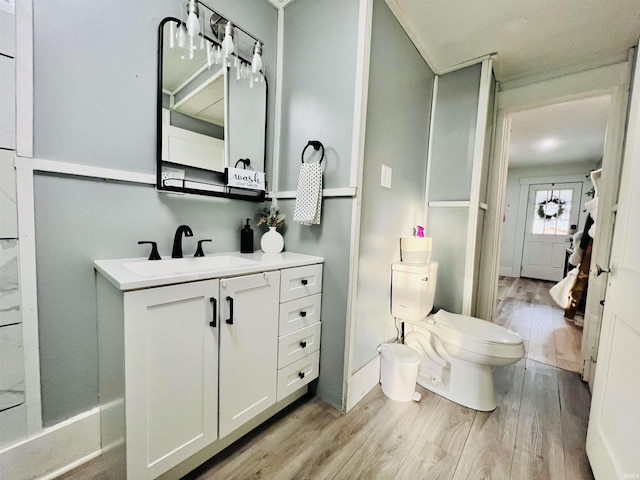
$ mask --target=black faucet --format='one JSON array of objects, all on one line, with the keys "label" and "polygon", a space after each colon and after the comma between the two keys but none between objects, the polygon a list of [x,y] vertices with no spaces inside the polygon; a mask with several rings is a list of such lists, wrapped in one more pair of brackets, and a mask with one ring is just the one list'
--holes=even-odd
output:
[{"label": "black faucet", "polygon": [[186,237],[192,237],[193,233],[190,227],[186,225],[182,225],[177,228],[175,233],[173,246],[172,253],[172,258],[183,258],[182,247],[182,233]]}]

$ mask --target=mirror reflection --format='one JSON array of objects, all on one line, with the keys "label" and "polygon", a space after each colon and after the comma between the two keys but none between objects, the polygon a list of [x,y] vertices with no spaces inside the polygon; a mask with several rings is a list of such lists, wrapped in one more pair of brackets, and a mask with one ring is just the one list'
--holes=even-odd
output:
[{"label": "mirror reflection", "polygon": [[[174,18],[166,18],[161,22],[159,42],[158,157],[158,189],[228,196],[234,197],[231,187],[225,186],[225,170],[230,167],[244,168],[256,172],[265,172],[265,152],[267,85],[261,56],[263,47],[261,42],[199,2],[191,2],[199,7],[197,16],[189,15],[185,22]],[[241,192],[234,195],[255,195],[255,192]]]},{"label": "mirror reflection", "polygon": [[189,37],[176,22],[171,21],[164,24],[163,33],[162,66],[162,161],[219,172],[223,172],[228,163],[225,159],[225,67],[221,64],[208,66],[207,57],[207,44],[201,49],[197,44],[203,37],[194,39]]}]

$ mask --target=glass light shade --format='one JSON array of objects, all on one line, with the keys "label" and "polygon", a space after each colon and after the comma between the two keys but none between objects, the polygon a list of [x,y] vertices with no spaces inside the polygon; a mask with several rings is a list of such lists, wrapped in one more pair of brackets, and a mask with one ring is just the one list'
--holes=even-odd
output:
[{"label": "glass light shade", "polygon": [[212,68],[210,67],[215,63],[214,60],[214,55],[213,48],[214,50],[214,45],[209,42],[206,42],[205,49],[206,47],[207,56],[207,60],[208,68]]},{"label": "glass light shade", "polygon": [[227,22],[225,29],[225,36],[222,42],[222,47],[225,57],[227,57],[234,52],[233,31],[233,26],[231,22]]},{"label": "glass light shade", "polygon": [[181,48],[185,48],[186,46],[186,41],[187,35],[184,26],[181,24],[178,29],[176,35],[178,43],[178,47]]},{"label": "glass light shade", "polygon": [[169,39],[168,37],[169,43],[169,48],[173,51],[175,47],[176,35],[176,23],[172,22],[169,22]]},{"label": "glass light shade", "polygon": [[258,41],[256,41],[253,51],[252,63],[251,64],[251,69],[253,73],[259,73],[263,67],[261,55],[262,53],[262,44]]},{"label": "glass light shade", "polygon": [[255,73],[259,73],[262,68],[262,62],[261,55],[257,52],[253,54],[252,65],[252,72]]},{"label": "glass light shade", "polygon": [[194,11],[191,11],[188,15],[186,23],[188,35],[192,37],[197,36],[200,32],[200,26],[199,22],[198,17]]}]

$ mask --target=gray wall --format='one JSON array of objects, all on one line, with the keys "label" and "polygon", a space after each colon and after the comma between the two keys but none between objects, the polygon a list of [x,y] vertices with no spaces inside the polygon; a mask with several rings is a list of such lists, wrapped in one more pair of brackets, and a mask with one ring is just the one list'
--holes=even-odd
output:
[{"label": "gray wall", "polygon": [[[481,72],[481,63],[443,75],[439,77],[433,134],[432,160],[429,190],[429,201],[466,201],[470,199],[471,180]],[[432,259],[440,262],[434,303],[436,308],[441,308],[461,314],[465,272],[466,240],[469,209],[465,207],[430,207],[428,214],[427,236],[433,238]]]},{"label": "gray wall", "polygon": [[[49,426],[97,405],[97,371],[95,294],[92,261],[96,259],[144,256],[148,250],[137,245],[137,240],[158,240],[161,254],[170,253],[173,232],[180,223],[190,224],[195,236],[185,242],[185,252],[193,249],[197,238],[213,238],[214,243],[206,249],[212,252],[239,250],[239,231],[244,217],[252,217],[260,204],[203,197],[159,194],[150,186],[98,181],[53,175],[37,175],[35,182],[36,233],[41,376],[44,425]],[[34,155],[40,158],[147,173],[155,173],[156,116],[157,29],[162,17],[179,15],[184,3],[173,0],[145,0],[137,2],[118,0],[87,2],[76,0],[34,0]],[[268,71],[275,72],[277,12],[264,0],[209,0],[210,5],[265,41],[264,57]],[[273,88],[270,88],[268,164],[273,136]],[[270,87],[275,87],[275,79],[270,78]]]},{"label": "gray wall", "polygon": [[[355,82],[355,66],[358,17],[358,0],[297,0],[285,8],[284,29],[283,84],[279,190],[296,190],[300,166],[300,154],[309,140],[319,140],[325,145],[326,155],[324,161],[324,188],[348,187],[352,159],[351,153]],[[306,227],[293,222],[294,200],[281,200],[278,205],[287,215],[284,233],[286,250],[325,256],[323,286],[322,323],[322,349],[317,394],[330,404],[341,407],[344,363],[344,352],[350,250],[351,214],[354,199],[349,198],[330,198],[323,201],[321,225]]]},{"label": "gray wall", "polygon": [[[427,158],[426,160],[434,76],[383,0],[374,0],[364,170],[362,193],[361,228],[358,287],[357,316],[355,334],[353,373],[377,355],[377,346],[384,341],[395,338],[396,331],[389,307],[390,299],[391,263],[400,261],[399,236],[413,236],[415,224],[423,224]],[[380,186],[380,172],[382,163],[393,169],[391,190]]]},{"label": "gray wall", "polygon": [[285,9],[285,35],[280,164],[280,190],[296,190],[301,153],[309,140],[319,140],[325,145],[324,174],[323,184],[325,188],[337,188],[349,186],[350,175],[355,83],[355,67],[359,1],[355,0],[296,0]]},{"label": "gray wall", "polygon": [[[90,2],[79,0],[34,0],[34,147],[37,157],[149,173],[155,173],[157,42],[159,22],[166,16],[179,16],[185,2],[174,0],[145,0],[134,2],[123,0],[101,0]],[[264,58],[268,72],[275,72],[277,25],[277,11],[263,0],[207,0],[210,6],[238,22],[242,27],[265,41]],[[275,78],[270,78],[269,119],[273,126]],[[270,128],[267,163],[271,162],[273,130]]]},{"label": "gray wall", "polygon": [[429,201],[448,201],[469,200],[473,161],[473,157],[480,85],[481,63],[443,75],[439,77],[435,116],[432,155]]}]

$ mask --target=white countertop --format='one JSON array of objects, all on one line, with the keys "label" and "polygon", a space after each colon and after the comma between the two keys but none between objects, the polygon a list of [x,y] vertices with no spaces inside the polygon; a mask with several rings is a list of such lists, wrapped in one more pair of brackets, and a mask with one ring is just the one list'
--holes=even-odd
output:
[{"label": "white countertop", "polygon": [[[231,256],[250,261],[252,263],[211,268],[206,267],[168,273],[160,273],[141,275],[125,265],[130,264],[139,264],[143,262],[171,262],[175,260],[170,258],[154,261],[147,260],[146,257],[136,258],[105,260],[98,260],[94,262],[94,268],[121,291],[125,291],[224,277],[228,277],[321,263],[325,258],[290,252],[271,254],[260,252],[255,252],[251,254],[242,254],[238,252],[223,252],[225,253],[210,254],[203,258]],[[197,263],[197,259],[193,259],[192,263]]]}]

